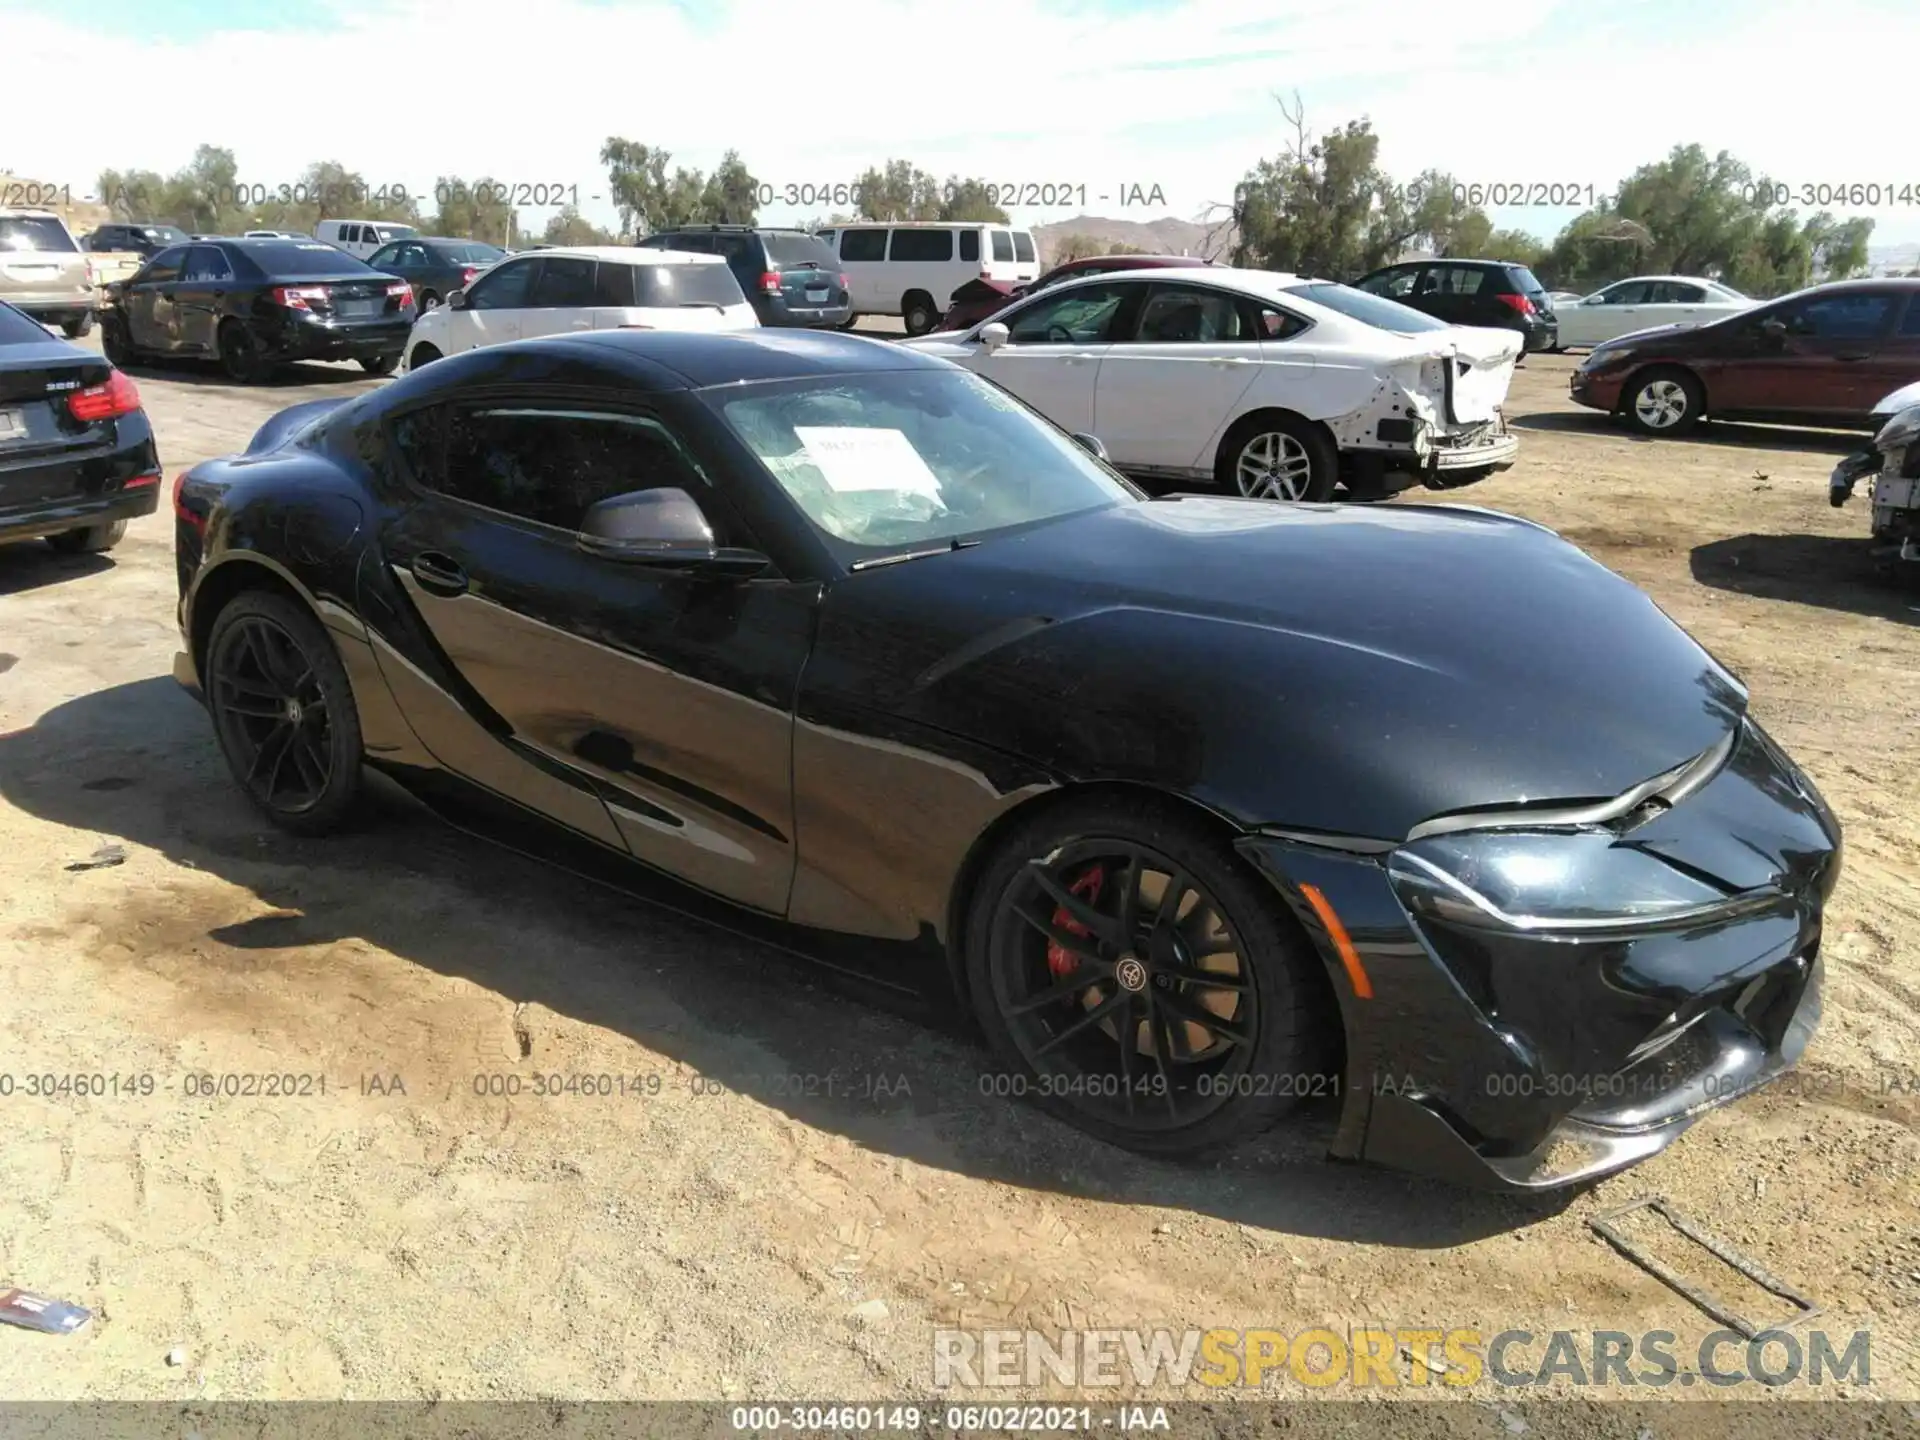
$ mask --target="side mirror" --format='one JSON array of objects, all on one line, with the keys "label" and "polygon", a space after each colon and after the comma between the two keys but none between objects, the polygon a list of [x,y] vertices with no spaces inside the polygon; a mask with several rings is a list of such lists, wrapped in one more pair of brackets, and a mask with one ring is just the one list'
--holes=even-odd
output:
[{"label": "side mirror", "polygon": [[578,546],[582,551],[610,560],[666,570],[746,579],[765,570],[770,562],[758,552],[718,546],[711,527],[696,501],[685,491],[674,487],[630,492],[605,499],[590,507],[583,518]]},{"label": "side mirror", "polygon": [[990,353],[1005,345],[1010,340],[1010,330],[1004,323],[996,321],[987,324],[979,331],[977,338],[980,344]]},{"label": "side mirror", "polygon": [[1110,463],[1110,457],[1106,448],[1097,436],[1083,432],[1073,434],[1071,438],[1084,449],[1101,461]]},{"label": "side mirror", "polygon": [[463,287],[451,290],[445,298],[445,303],[450,310],[463,310],[468,308],[468,299],[466,291]]}]

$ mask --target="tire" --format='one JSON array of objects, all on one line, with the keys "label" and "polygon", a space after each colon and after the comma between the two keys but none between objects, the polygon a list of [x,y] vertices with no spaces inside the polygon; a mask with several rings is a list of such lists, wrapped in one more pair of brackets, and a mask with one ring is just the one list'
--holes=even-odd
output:
[{"label": "tire", "polygon": [[442,357],[437,348],[429,343],[423,342],[412,350],[407,362],[409,371],[416,370],[425,366]]},{"label": "tire", "polygon": [[1688,434],[1700,421],[1704,408],[1704,391],[1697,378],[1688,371],[1674,367],[1655,367],[1634,375],[1622,390],[1621,413],[1628,426],[1638,434],[1656,437],[1673,437]]},{"label": "tire", "polygon": [[233,776],[251,802],[276,825],[292,833],[312,836],[338,831],[350,821],[362,795],[362,739],[346,670],[323,626],[302,604],[275,592],[242,591],[215,618],[206,649],[206,696],[217,739]]},{"label": "tire", "polygon": [[127,520],[122,519],[64,532],[48,537],[48,545],[58,553],[70,555],[103,553],[111,549],[123,539],[128,527]]},{"label": "tire", "polygon": [[62,322],[61,328],[66,337],[70,339],[78,339],[84,337],[92,331],[95,321],[95,316],[90,312],[78,320]]},{"label": "tire", "polygon": [[418,309],[423,314],[438,307],[442,302],[440,298],[435,292],[427,291],[420,297]]},{"label": "tire", "polygon": [[1339,460],[1337,447],[1323,430],[1300,417],[1263,411],[1243,418],[1223,438],[1216,462],[1216,483],[1225,491],[1245,497],[1320,504],[1331,498],[1338,482]]},{"label": "tire", "polygon": [[137,363],[138,355],[132,346],[124,322],[114,319],[106,319],[101,322],[101,340],[103,353],[108,362],[116,368],[124,370]]},{"label": "tire", "polygon": [[384,376],[392,373],[401,359],[398,353],[360,359],[359,364],[366,373],[377,376]]},{"label": "tire", "polygon": [[217,335],[217,346],[221,367],[229,378],[243,385],[256,384],[267,378],[270,369],[250,331],[239,320],[227,319],[221,323]]},{"label": "tire", "polygon": [[912,291],[903,296],[901,307],[902,320],[908,336],[921,336],[930,333],[939,320],[940,313],[932,297],[924,291]]},{"label": "tire", "polygon": [[[1023,1095],[1077,1128],[1126,1149],[1166,1156],[1194,1156],[1248,1139],[1284,1118],[1310,1086],[1262,1082],[1259,1077],[1318,1075],[1324,1068],[1325,971],[1276,895],[1207,830],[1173,810],[1105,797],[1051,806],[1011,831],[987,862],[969,901],[964,933],[965,963],[974,1008],[1011,1095]],[[1087,931],[1062,932],[1060,895],[1100,874],[1103,893],[1088,894],[1107,928],[1120,925],[1119,892],[1132,871],[1140,916],[1148,921],[1124,949]],[[1179,874],[1194,895],[1176,891],[1170,930],[1159,925],[1172,874]],[[1085,961],[1049,940],[1062,934],[1107,958]],[[1070,991],[1073,965],[1109,977]],[[1175,978],[1163,967],[1178,963],[1187,975],[1218,975],[1219,986]],[[1041,934],[1035,914],[1054,928]]]},{"label": "tire", "polygon": [[859,316],[853,315],[846,320],[831,328],[843,332],[849,332],[854,330],[858,324]]}]

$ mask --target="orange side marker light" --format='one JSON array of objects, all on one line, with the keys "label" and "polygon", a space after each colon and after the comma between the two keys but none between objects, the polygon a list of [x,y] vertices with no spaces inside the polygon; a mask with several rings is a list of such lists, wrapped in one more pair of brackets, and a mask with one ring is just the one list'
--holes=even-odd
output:
[{"label": "orange side marker light", "polygon": [[1321,890],[1311,884],[1303,884],[1298,888],[1327,930],[1357,996],[1362,999],[1373,999],[1373,988],[1346,928]]}]

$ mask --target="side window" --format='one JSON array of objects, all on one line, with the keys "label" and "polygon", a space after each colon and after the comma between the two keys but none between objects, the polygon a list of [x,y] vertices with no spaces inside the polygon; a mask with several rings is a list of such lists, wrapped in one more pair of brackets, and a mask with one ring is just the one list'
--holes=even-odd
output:
[{"label": "side window", "polygon": [[1867,292],[1834,294],[1808,299],[1785,317],[1792,333],[1814,339],[1860,340],[1877,337],[1890,317],[1895,298],[1892,294]]},{"label": "side window", "polygon": [[530,259],[498,265],[477,281],[470,293],[469,306],[474,309],[517,309],[526,307],[533,270],[539,261]]},{"label": "side window", "polygon": [[1654,303],[1699,304],[1707,301],[1708,295],[1704,288],[1676,282],[1668,282],[1659,287],[1660,293]]},{"label": "side window", "polygon": [[1434,293],[1462,296],[1479,293],[1487,279],[1487,272],[1481,269],[1457,265],[1434,267],[1437,275]]},{"label": "side window", "polygon": [[980,231],[972,229],[959,231],[959,259],[964,262],[975,263],[980,260]]},{"label": "side window", "polygon": [[1259,339],[1247,309],[1236,295],[1184,286],[1154,286],[1135,326],[1135,344],[1178,344],[1248,342]]},{"label": "side window", "polygon": [[1248,322],[1255,337],[1265,341],[1282,341],[1290,339],[1311,327],[1309,322],[1297,315],[1267,305],[1251,304]]},{"label": "side window", "polygon": [[182,267],[188,253],[188,247],[181,246],[165,250],[151,260],[145,269],[138,277],[139,283],[171,283],[179,280]]},{"label": "side window", "polygon": [[342,229],[342,239],[344,243],[356,244],[360,243],[362,238],[360,225],[344,225]]},{"label": "side window", "polygon": [[189,282],[204,283],[233,279],[231,267],[226,257],[216,246],[195,246],[189,253],[182,278]]},{"label": "side window", "polygon": [[595,303],[595,262],[590,259],[549,255],[544,259],[539,273],[533,284],[528,304],[530,308],[587,308]]},{"label": "side window", "polygon": [[755,244],[755,237],[736,234],[718,234],[713,237],[713,247],[716,252],[727,258],[730,263],[736,263],[748,256]]},{"label": "side window", "polygon": [[881,261],[886,255],[887,230],[882,229],[850,229],[843,233],[839,257],[845,261]]},{"label": "side window", "polygon": [[1015,259],[1013,240],[1009,232],[1002,230],[990,231],[991,243],[991,256],[993,261],[999,263],[1010,263]]},{"label": "side window", "polygon": [[1405,267],[1385,271],[1367,278],[1357,287],[1369,293],[1397,298],[1411,295],[1420,272],[1418,267]]},{"label": "side window", "polygon": [[635,305],[634,267],[619,262],[599,261],[595,270],[593,306],[599,308],[627,308]]},{"label": "side window", "polygon": [[1012,239],[1016,261],[1023,264],[1032,263],[1036,260],[1036,250],[1030,232],[1013,232]]},{"label": "side window", "polygon": [[1636,305],[1649,303],[1648,294],[1651,287],[1649,282],[1637,281],[1628,281],[1612,287],[1602,292],[1602,302],[1611,305]]},{"label": "side window", "polygon": [[405,246],[389,245],[374,253],[366,262],[371,268],[385,269],[402,265]]},{"label": "side window", "polygon": [[438,489],[438,469],[440,436],[445,414],[443,407],[435,406],[403,414],[387,423],[387,433],[394,456],[408,479],[426,489]]},{"label": "side window", "polygon": [[557,529],[577,531],[588,508],[601,500],[636,490],[675,487],[701,498],[717,531],[722,527],[709,499],[711,489],[677,437],[657,420],[641,415],[528,407],[457,410],[448,420],[444,462],[437,480],[422,480],[453,498]]},{"label": "side window", "polygon": [[1920,290],[1908,295],[1906,311],[1898,333],[1903,337],[1920,337]]},{"label": "side window", "polygon": [[683,252],[702,253],[712,253],[714,249],[712,237],[704,234],[680,234],[670,237],[670,242],[665,248]]},{"label": "side window", "polygon": [[1042,344],[1102,343],[1113,339],[1114,322],[1130,294],[1138,293],[1135,287],[1115,284],[1100,286],[1086,286],[1055,293],[1030,304],[1013,316],[1009,323],[1011,343]]},{"label": "side window", "polygon": [[889,259],[895,261],[938,262],[951,260],[954,255],[954,233],[946,229],[899,229],[893,231]]}]

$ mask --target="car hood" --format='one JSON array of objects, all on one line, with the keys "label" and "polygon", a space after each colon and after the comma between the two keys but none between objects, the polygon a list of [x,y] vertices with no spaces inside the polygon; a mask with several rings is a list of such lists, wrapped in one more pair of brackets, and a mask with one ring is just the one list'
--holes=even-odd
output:
[{"label": "car hood", "polygon": [[1920,406],[1920,382],[1915,382],[1896,390],[1882,398],[1874,407],[1871,413],[1877,417],[1893,416],[1913,406]]},{"label": "car hood", "polygon": [[[1065,778],[1138,780],[1175,787],[1239,821],[1396,840],[1428,817],[1491,806],[1610,798],[1713,747],[1745,712],[1745,689],[1635,587],[1541,526],[1469,507],[1313,506],[1191,497],[1101,510],[956,552],[859,573],[836,586],[831,604],[889,616],[886,673],[866,684],[866,702],[1024,758]],[[880,643],[863,623],[864,648]]]}]

